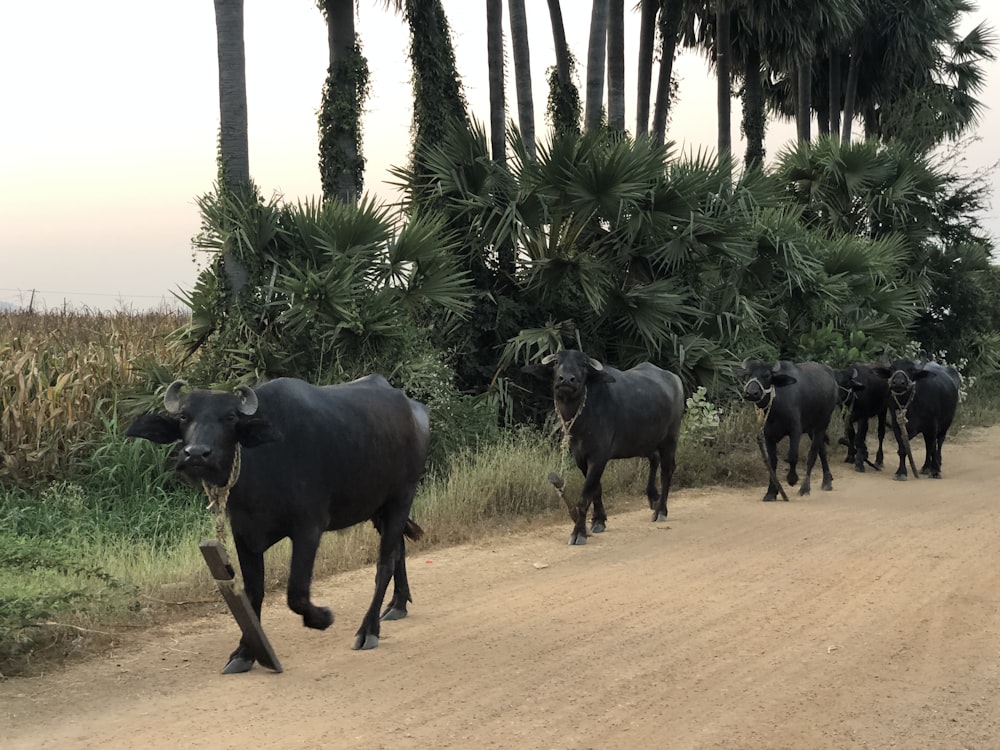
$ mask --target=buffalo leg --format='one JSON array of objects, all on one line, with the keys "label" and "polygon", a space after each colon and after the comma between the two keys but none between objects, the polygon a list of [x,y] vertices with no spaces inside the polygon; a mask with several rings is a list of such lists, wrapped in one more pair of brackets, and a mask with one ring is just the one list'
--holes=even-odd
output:
[{"label": "buffalo leg", "polygon": [[860,419],[856,433],[854,453],[854,463],[855,471],[860,472],[865,472],[865,461],[868,457],[867,444],[867,434],[869,427],[867,419]]},{"label": "buffalo leg", "polygon": [[[832,491],[832,487],[833,478],[828,459],[826,433],[824,429],[817,437],[818,453],[821,464],[823,475],[821,487],[823,491]],[[867,456],[866,448],[865,452]]]},{"label": "buffalo leg", "polygon": [[380,632],[380,619],[379,612],[389,585],[397,566],[397,557],[403,541],[403,533],[409,513],[410,503],[404,503],[402,507],[385,515],[378,525],[382,530],[379,546],[379,557],[376,568],[375,589],[371,604],[355,637],[352,648],[356,650],[369,650],[378,647]]},{"label": "buffalo leg", "polygon": [[853,417],[850,415],[846,415],[844,428],[845,430],[844,441],[847,447],[847,453],[844,463],[853,463],[857,466],[857,456],[856,452],[857,440],[857,434],[855,428]]},{"label": "buffalo leg", "polygon": [[895,418],[893,420],[893,430],[895,438],[897,442],[898,449],[899,465],[893,478],[897,481],[906,481],[908,477],[906,463],[907,457],[906,444],[902,433],[902,429]]},{"label": "buffalo leg", "polygon": [[657,474],[661,465],[661,451],[659,450],[648,456],[649,465],[646,489],[646,493],[650,510],[657,510],[660,500],[660,493],[657,488],[656,481]]},{"label": "buffalo leg", "polygon": [[[819,449],[817,438],[815,433],[810,436],[810,446],[807,455],[805,471],[805,476],[800,487],[798,495],[802,496],[810,495],[811,490],[811,474],[815,464]],[[790,474],[793,469],[790,468]]]},{"label": "buffalo leg", "polygon": [[789,434],[788,460],[789,466],[787,474],[787,481],[790,486],[794,486],[798,481],[799,477],[796,470],[799,455],[801,435],[802,432],[794,431]]},{"label": "buffalo leg", "polygon": [[777,460],[777,447],[776,442],[770,439],[765,439],[766,459],[770,468],[770,476],[767,490],[761,501],[767,502],[776,501],[780,488],[776,481]]},{"label": "buffalo leg", "polygon": [[303,624],[310,628],[324,630],[332,624],[334,616],[329,608],[312,605],[310,594],[311,583],[315,559],[321,536],[320,531],[311,531],[292,539],[292,555],[287,590],[287,601],[290,609],[303,617]]},{"label": "buffalo leg", "polygon": [[607,518],[602,498],[601,478],[607,462],[600,462],[587,466],[583,486],[574,521],[574,527],[569,540],[569,545],[583,545],[587,542],[586,519],[588,511],[593,503],[593,529],[601,529],[593,533],[599,533],[605,529]]},{"label": "buffalo leg", "polygon": [[412,601],[407,576],[405,560],[405,539],[401,538],[395,557],[395,565],[393,575],[393,595],[389,604],[381,614],[380,619],[384,621],[390,621],[402,619],[407,616],[407,603]]},{"label": "buffalo leg", "polygon": [[[244,590],[253,610],[259,621],[261,613],[264,594],[264,562],[263,551],[250,550],[239,536],[234,539],[243,580]],[[237,648],[230,655],[228,661],[223,670],[224,675],[246,672],[251,669],[256,659],[252,646],[243,635]]]},{"label": "buffalo leg", "polygon": [[673,475],[676,467],[676,452],[677,444],[676,440],[668,439],[659,447],[659,453],[661,468],[661,490],[658,496],[651,520],[654,522],[667,520],[668,515],[668,497]]},{"label": "buffalo leg", "polygon": [[881,470],[884,462],[884,456],[883,445],[886,432],[886,412],[884,410],[877,415],[877,428],[878,446],[876,455],[875,466]]}]

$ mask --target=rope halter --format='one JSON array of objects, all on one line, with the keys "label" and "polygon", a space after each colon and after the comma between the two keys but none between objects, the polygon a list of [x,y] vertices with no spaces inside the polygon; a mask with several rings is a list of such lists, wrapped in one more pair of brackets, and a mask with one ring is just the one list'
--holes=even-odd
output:
[{"label": "rope halter", "polygon": [[899,373],[907,380],[907,395],[905,403],[900,403],[900,394],[895,391],[890,387],[890,394],[896,407],[896,414],[898,423],[903,427],[907,425],[906,413],[909,406],[912,401],[915,394],[915,382],[902,370],[896,370],[890,375],[889,382]]},{"label": "rope halter", "polygon": [[208,500],[206,510],[214,510],[216,516],[215,523],[216,537],[221,543],[224,539],[225,512],[230,490],[238,480],[241,468],[241,445],[237,443],[235,449],[234,456],[229,477],[225,485],[219,486],[210,484],[203,480],[202,485]]},{"label": "rope halter", "polygon": [[[746,386],[755,382],[760,387],[762,392],[760,398],[750,402],[754,404],[758,425],[763,429],[775,400],[776,394],[776,389],[772,383],[766,390],[760,380],[756,377],[752,377],[744,387],[744,394],[746,391]],[[765,397],[769,397],[766,404],[763,406],[759,405],[764,401]]]},{"label": "rope halter", "polygon": [[577,420],[581,414],[586,404],[587,399],[588,389],[584,386],[583,397],[573,416],[568,420],[564,419],[557,405],[556,413],[560,420],[563,436],[561,445],[564,452],[568,450],[571,430]]}]

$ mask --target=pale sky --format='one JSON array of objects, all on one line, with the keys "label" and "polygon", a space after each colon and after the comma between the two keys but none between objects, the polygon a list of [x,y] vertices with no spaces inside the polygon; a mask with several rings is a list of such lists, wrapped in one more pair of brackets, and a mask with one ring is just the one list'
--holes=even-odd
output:
[{"label": "pale sky", "polygon": [[[215,172],[219,109],[214,7],[208,0],[174,0],[169,4],[126,0],[11,2],[0,13],[0,301],[26,304],[34,288],[36,306],[146,309],[164,302],[176,307],[172,291],[191,288],[199,268],[190,241],[200,226],[194,198],[211,190]],[[319,195],[316,112],[327,63],[326,28],[314,0],[244,0],[251,176],[266,196],[278,193],[291,202]],[[367,192],[391,201],[388,167],[407,163],[412,99],[405,20],[385,10],[383,0],[359,0],[357,28],[371,69],[371,93],[364,121]],[[684,55],[675,66],[681,91],[668,136],[684,150],[715,149],[715,82],[700,56]],[[489,123],[484,2],[471,0],[443,0],[472,116]],[[527,0],[538,138],[546,139],[544,70],[555,62],[546,0]],[[1000,63],[991,64],[984,99],[989,106],[979,130],[980,140],[967,154],[971,168],[1000,161]],[[591,0],[562,0],[568,41],[584,76]],[[627,2],[626,99],[633,107],[638,16]],[[787,123],[771,123],[767,147],[773,157],[795,130]],[[733,105],[733,150],[742,151],[738,100]],[[513,73],[508,55],[508,109],[515,116]],[[986,225],[1000,237],[996,205]],[[969,28],[988,14],[982,12],[969,19]],[[634,129],[634,111],[629,108],[627,126]]]}]

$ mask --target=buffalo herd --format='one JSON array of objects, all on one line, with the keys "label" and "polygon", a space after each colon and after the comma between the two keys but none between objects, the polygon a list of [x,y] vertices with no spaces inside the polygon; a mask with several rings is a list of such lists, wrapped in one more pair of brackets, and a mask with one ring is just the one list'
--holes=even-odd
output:
[{"label": "buffalo herd", "polygon": [[[429,409],[375,374],[348,383],[319,387],[297,379],[281,378],[232,392],[190,389],[177,380],[164,391],[163,412],[139,415],[125,435],[174,446],[175,471],[204,487],[210,497],[221,488],[248,600],[259,619],[264,595],[264,552],[281,539],[292,540],[286,602],[308,628],[325,629],[334,621],[330,609],[312,603],[310,592],[315,557],[323,533],[370,521],[380,534],[374,596],[354,638],[353,649],[370,649],[378,646],[381,621],[405,618],[411,597],[406,573],[404,536],[416,540],[423,532],[410,515],[414,496],[425,469],[430,443]],[[840,406],[844,414],[847,460],[858,471],[882,467],[885,424],[890,419],[900,455],[895,480],[907,479],[907,458],[914,469],[910,439],[923,434],[926,455],[920,474],[941,478],[943,444],[959,401],[960,376],[956,370],[933,362],[901,359],[889,364],[858,363],[840,370],[816,362],[744,362],[740,375],[742,398],[756,408],[760,448],[770,477],[764,500],[787,499],[777,475],[777,443],[788,437],[786,483],[796,485],[800,440],[804,434],[811,439],[799,495],[809,494],[812,469],[818,457],[822,468],[822,489],[831,490],[834,483],[827,453],[831,418]],[[685,404],[680,377],[647,361],[621,371],[577,350],[561,350],[521,369],[551,386],[552,403],[567,449],[584,479],[578,503],[568,502],[573,523],[570,544],[587,543],[586,513],[592,508],[590,534],[603,532],[608,522],[600,482],[609,460],[635,457],[648,459],[647,497],[654,522],[665,520]],[[245,634],[223,669],[228,673],[248,671],[259,657]],[[869,420],[878,419],[878,447],[874,462],[869,461],[866,440]],[[379,613],[391,581],[394,587],[389,605]]]}]

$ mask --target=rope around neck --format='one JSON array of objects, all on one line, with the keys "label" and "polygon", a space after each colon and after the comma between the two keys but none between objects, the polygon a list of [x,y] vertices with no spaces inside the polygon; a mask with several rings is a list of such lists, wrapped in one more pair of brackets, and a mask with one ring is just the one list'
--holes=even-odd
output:
[{"label": "rope around neck", "polygon": [[561,445],[563,453],[569,449],[570,433],[572,428],[582,412],[586,403],[588,390],[585,385],[582,400],[571,420],[565,420],[557,406],[556,413],[559,417],[563,434]]},{"label": "rope around neck", "polygon": [[224,542],[225,511],[230,491],[237,481],[241,470],[241,445],[237,442],[229,478],[224,486],[213,486],[204,481],[201,483],[208,500],[206,509],[215,511],[215,530],[218,541]]},{"label": "rope around neck", "polygon": [[776,390],[773,384],[768,388],[764,389],[758,378],[754,378],[747,382],[756,382],[762,389],[762,395],[760,400],[769,395],[768,404],[764,407],[759,407],[755,401],[754,406],[758,424],[762,433],[765,426],[776,397]]}]

